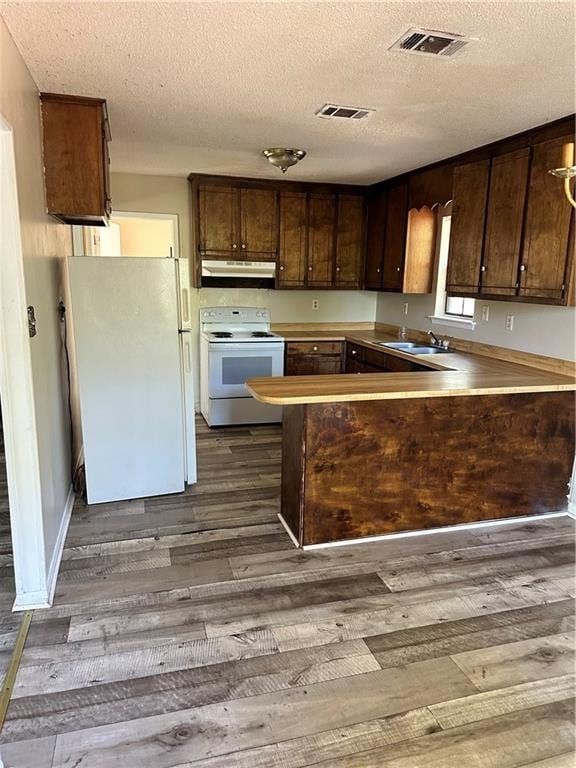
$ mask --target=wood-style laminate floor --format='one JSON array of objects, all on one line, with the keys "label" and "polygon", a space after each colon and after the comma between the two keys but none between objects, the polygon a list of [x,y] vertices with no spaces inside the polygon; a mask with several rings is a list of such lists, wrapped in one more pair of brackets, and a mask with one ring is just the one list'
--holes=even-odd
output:
[{"label": "wood-style laminate floor", "polygon": [[7,768],[452,768],[567,768],[574,765],[574,612],[573,520],[561,518],[306,552],[296,551],[277,521],[281,433],[277,426],[212,430],[198,424],[199,483],[182,495],[91,507],[78,502],[73,515],[53,609],[36,611],[3,732],[0,750]]}]

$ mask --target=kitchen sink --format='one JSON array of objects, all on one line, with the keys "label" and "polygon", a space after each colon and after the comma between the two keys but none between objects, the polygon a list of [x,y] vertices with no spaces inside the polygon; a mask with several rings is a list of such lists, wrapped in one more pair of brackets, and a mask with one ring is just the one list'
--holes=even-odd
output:
[{"label": "kitchen sink", "polygon": [[404,350],[408,350],[412,348],[421,346],[423,345],[413,342],[378,342],[380,345],[394,349]]},{"label": "kitchen sink", "polygon": [[452,351],[451,350],[429,345],[424,345],[413,342],[380,342],[379,345],[389,348],[405,352],[409,354],[420,355],[430,355],[446,353]]}]

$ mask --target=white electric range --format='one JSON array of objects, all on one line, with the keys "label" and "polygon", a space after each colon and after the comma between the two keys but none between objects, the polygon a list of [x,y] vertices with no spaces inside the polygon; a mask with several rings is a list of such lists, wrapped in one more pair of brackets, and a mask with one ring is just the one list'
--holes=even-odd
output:
[{"label": "white electric range", "polygon": [[245,384],[247,379],[265,376],[282,376],[284,369],[284,338],[270,331],[270,313],[267,309],[242,307],[213,307],[200,310],[200,396],[201,412],[209,426],[240,424],[282,422],[282,407],[260,403],[248,393]]}]

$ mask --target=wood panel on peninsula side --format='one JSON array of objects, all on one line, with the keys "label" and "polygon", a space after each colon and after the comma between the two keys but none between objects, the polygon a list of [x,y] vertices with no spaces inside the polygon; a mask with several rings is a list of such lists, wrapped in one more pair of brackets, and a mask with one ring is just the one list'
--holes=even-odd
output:
[{"label": "wood panel on peninsula side", "polygon": [[[287,407],[284,428],[283,490],[293,488],[291,495],[282,494],[283,515],[301,546],[407,531],[561,511],[566,508],[567,485],[574,459],[574,396],[568,392],[406,400],[330,403]],[[300,446],[303,454],[299,460],[289,453]],[[296,520],[300,521],[297,531],[292,528]],[[293,410],[305,411],[296,417]]]}]

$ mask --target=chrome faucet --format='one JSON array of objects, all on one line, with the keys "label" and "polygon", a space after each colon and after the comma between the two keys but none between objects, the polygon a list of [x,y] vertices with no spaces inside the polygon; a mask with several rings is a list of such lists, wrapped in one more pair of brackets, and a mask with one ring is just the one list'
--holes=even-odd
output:
[{"label": "chrome faucet", "polygon": [[431,339],[434,346],[445,349],[448,349],[450,344],[449,340],[441,340],[436,336],[432,330],[428,330],[427,332]]}]

